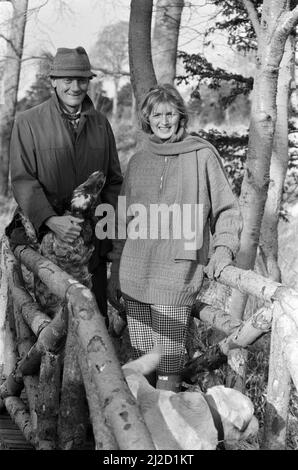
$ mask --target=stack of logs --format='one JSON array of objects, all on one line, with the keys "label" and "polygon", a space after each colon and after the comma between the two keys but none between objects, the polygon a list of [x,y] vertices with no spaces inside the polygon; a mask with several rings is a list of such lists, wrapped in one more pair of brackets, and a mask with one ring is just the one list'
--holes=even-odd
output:
[{"label": "stack of logs", "polygon": [[[5,279],[7,279],[6,314],[15,332],[19,358],[5,374],[6,378],[0,387],[1,402],[21,429],[26,439],[37,449],[85,449],[88,429],[96,449],[115,450],[154,449],[154,445],[136,403],[127,386],[112,342],[93,296],[89,290],[29,247],[17,247],[13,256],[4,237],[2,241],[2,297],[5,296]],[[216,368],[226,361],[232,351],[245,348],[271,329],[271,345],[265,426],[265,435],[262,447],[270,449],[284,448],[289,401],[290,377],[298,389],[298,292],[260,276],[255,273],[228,266],[223,271],[219,279],[221,283],[255,296],[265,304],[245,322],[235,319],[224,311],[198,301],[193,310],[193,315],[214,328],[224,333],[226,337],[209,350],[190,361],[183,373],[190,382],[200,372]],[[42,312],[23,284],[21,264],[38,276],[61,301],[61,308],[53,320]],[[28,406],[19,397],[25,387]]]},{"label": "stack of logs", "polygon": [[[3,239],[2,262],[4,258],[8,287],[7,314],[14,325],[19,359],[0,387],[1,401],[26,438],[36,449],[86,449],[88,432],[92,424],[91,447],[98,449],[154,449],[151,437],[145,425],[137,405],[128,388],[104,322],[93,296],[89,290],[29,247],[17,247],[13,256],[9,249],[7,241]],[[20,262],[47,284],[53,293],[61,298],[62,306],[60,311],[53,320],[40,310],[32,297],[24,287]],[[23,387],[25,389],[28,407],[20,397]],[[2,278],[4,276],[2,263]]]}]

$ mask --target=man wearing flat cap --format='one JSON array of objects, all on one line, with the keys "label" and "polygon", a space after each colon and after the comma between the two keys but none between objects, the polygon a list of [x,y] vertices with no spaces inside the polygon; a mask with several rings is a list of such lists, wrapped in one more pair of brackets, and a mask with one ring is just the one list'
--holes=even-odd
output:
[{"label": "man wearing flat cap", "polygon": [[[54,92],[49,100],[18,115],[13,128],[10,147],[11,179],[13,193],[19,207],[32,223],[40,240],[47,231],[51,230],[64,241],[72,242],[81,232],[80,220],[70,215],[63,215],[62,207],[69,201],[74,189],[86,180],[93,172],[100,170],[106,175],[106,182],[101,194],[100,202],[112,204],[115,208],[122,181],[121,172],[113,132],[107,119],[100,113],[96,111],[91,100],[87,94],[89,81],[96,74],[92,73],[88,56],[83,46],[74,49],[58,48],[50,72],[50,76]],[[107,315],[106,288],[106,256],[111,248],[109,240],[96,241],[96,246],[88,268],[92,272],[93,290],[102,314]],[[13,238],[14,230],[19,227],[18,209],[12,222],[6,230],[8,237]]]}]

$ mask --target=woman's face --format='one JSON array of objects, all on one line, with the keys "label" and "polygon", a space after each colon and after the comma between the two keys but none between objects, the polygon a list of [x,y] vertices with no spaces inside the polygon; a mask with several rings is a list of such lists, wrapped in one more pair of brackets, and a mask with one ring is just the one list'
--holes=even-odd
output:
[{"label": "woman's face", "polygon": [[159,103],[153,108],[151,113],[149,117],[149,121],[151,129],[155,136],[163,140],[167,140],[171,138],[177,131],[179,124],[180,116],[176,108],[172,104],[166,103]]}]

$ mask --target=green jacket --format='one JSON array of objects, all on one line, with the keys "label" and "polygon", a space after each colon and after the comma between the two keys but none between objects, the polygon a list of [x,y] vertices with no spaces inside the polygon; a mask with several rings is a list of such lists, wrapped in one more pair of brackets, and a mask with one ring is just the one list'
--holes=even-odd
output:
[{"label": "green jacket", "polygon": [[115,206],[122,181],[121,171],[113,133],[108,120],[100,113],[96,111],[88,95],[82,105],[81,117],[76,139],[74,140],[61,111],[56,93],[49,100],[18,115],[13,128],[10,146],[11,178],[13,194],[19,206],[23,212],[31,221],[38,232],[47,218],[56,215],[62,215],[64,203],[69,201],[73,190],[87,179],[91,173],[97,170],[103,171],[106,176],[106,183],[101,194],[101,202],[109,203]]}]

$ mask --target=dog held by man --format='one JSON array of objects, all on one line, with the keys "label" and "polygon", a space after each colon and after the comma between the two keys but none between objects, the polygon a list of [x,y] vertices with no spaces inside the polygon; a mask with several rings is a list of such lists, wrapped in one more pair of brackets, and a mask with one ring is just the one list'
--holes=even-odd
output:
[{"label": "dog held by man", "polygon": [[185,391],[176,393],[171,391],[159,390],[150,385],[144,376],[156,369],[161,355],[161,348],[157,345],[151,352],[139,358],[124,365],[123,370],[126,380],[132,393],[136,399],[143,415],[146,424],[151,434],[154,444],[158,450],[215,450],[221,441],[230,445],[238,441],[247,439],[256,435],[258,431],[258,422],[254,414],[254,408],[250,399],[238,391],[221,385],[209,388],[206,393]]}]

